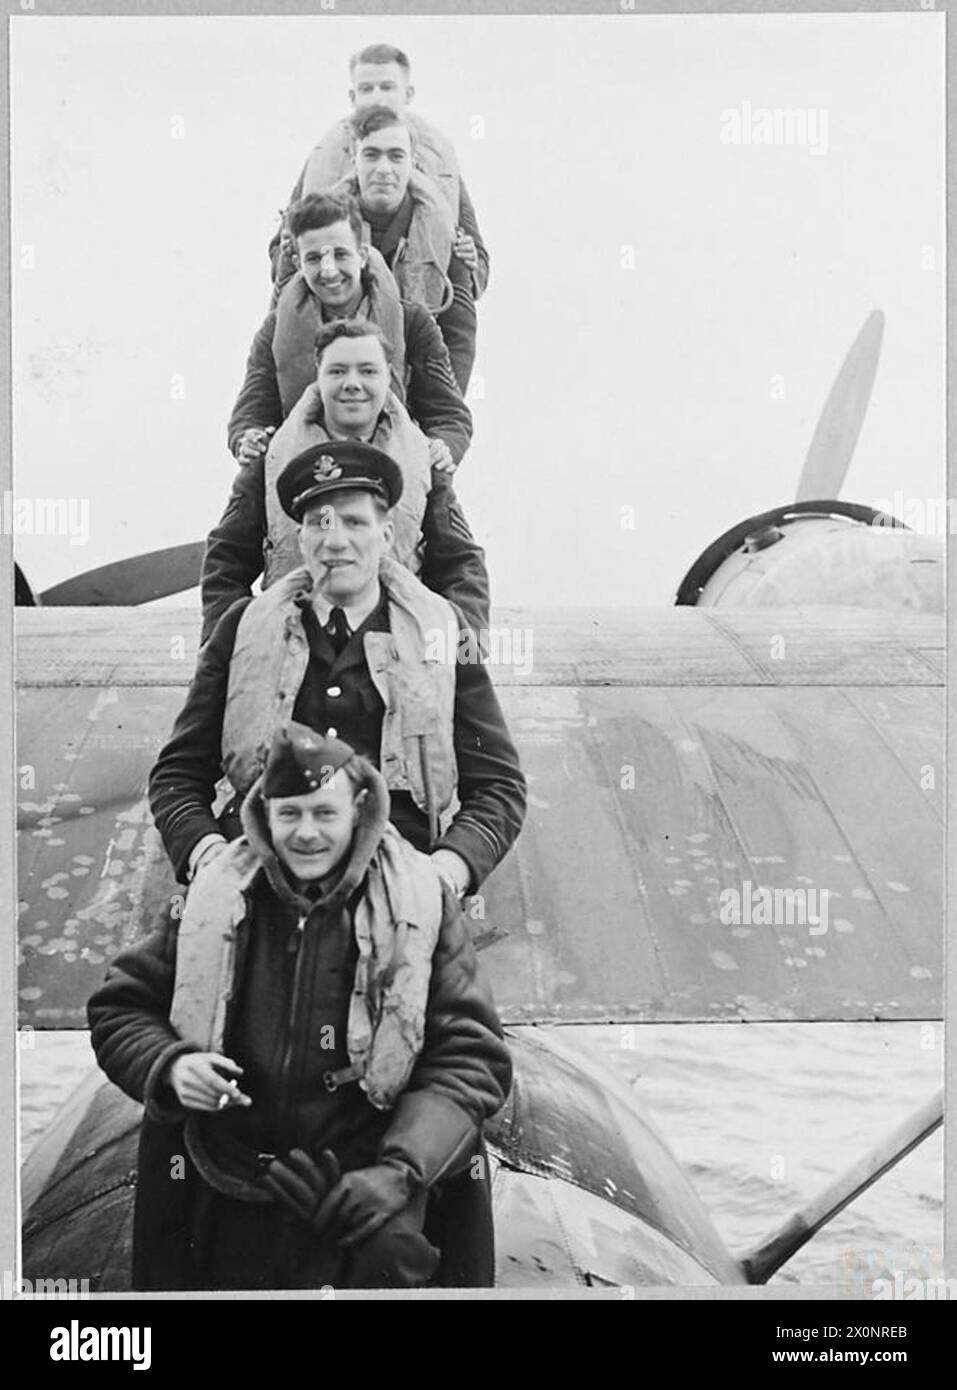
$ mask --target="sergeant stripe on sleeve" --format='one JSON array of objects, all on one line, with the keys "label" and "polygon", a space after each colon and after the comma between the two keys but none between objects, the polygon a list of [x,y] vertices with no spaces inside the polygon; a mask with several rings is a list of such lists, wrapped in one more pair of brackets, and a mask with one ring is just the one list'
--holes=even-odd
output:
[{"label": "sergeant stripe on sleeve", "polygon": [[449,386],[457,391],[458,389],[448,357],[438,357],[428,356],[425,360],[425,369],[427,374]]}]

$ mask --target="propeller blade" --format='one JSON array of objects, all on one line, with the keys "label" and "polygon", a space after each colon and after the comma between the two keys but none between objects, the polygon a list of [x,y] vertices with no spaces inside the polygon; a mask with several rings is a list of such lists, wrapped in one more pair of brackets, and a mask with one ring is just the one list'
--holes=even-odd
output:
[{"label": "propeller blade", "polygon": [[796,502],[839,498],[855,449],[870,397],[877,369],[884,327],[884,314],[876,310],[868,317],[848,353],[828,396],[806,456],[796,494]]},{"label": "propeller blade", "polygon": [[750,1284],[763,1284],[829,1221],[935,1131],[943,1122],[943,1090],[916,1110],[860,1160],[821,1191],[781,1227],[742,1258],[741,1266]]},{"label": "propeller blade", "polygon": [[21,567],[15,561],[14,568],[14,600],[15,606],[37,607],[38,600]]},{"label": "propeller blade", "polygon": [[193,542],[150,552],[112,563],[83,573],[51,587],[40,594],[40,603],[44,606],[133,606],[178,593],[196,586],[199,582],[206,542]]}]

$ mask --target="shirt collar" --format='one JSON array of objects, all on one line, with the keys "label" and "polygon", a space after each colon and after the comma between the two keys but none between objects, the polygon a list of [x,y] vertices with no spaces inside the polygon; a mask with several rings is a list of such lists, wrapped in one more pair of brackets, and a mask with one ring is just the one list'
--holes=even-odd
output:
[{"label": "shirt collar", "polygon": [[[343,608],[350,630],[354,633],[362,624],[378,607],[382,598],[381,585],[377,583],[375,590],[367,600],[357,605]],[[321,625],[326,627],[333,605],[318,594],[314,592],[311,599],[311,605]]]}]

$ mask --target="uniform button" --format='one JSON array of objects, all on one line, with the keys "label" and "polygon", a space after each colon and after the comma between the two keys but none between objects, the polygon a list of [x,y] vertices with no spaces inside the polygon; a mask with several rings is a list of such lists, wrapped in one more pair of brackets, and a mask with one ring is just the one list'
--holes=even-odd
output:
[{"label": "uniform button", "polygon": [[337,697],[341,695],[341,687],[337,686],[334,686],[327,689],[326,694],[330,697]]}]

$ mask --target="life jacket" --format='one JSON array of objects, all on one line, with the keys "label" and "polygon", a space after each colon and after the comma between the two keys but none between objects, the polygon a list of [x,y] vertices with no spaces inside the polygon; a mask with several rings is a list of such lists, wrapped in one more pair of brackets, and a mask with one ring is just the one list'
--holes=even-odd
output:
[{"label": "life jacket", "polygon": [[363,890],[353,910],[353,929],[359,956],[348,1012],[346,1045],[350,1066],[331,1076],[335,1085],[356,1080],[375,1109],[390,1110],[405,1088],[423,1045],[429,985],[443,914],[441,881],[429,858],[415,850],[387,823],[388,799],[381,776],[370,765],[363,785],[367,788],[346,870],[328,896],[317,904],[297,895],[278,862],[269,833],[260,780],[250,790],[241,810],[245,834],[220,853],[191,884],[180,924],[170,1022],[179,1034],[205,1051],[222,1053],[228,1008],[235,991],[237,930],[250,914],[250,891],[259,874],[264,874],[272,890],[305,917],[317,906],[339,911],[364,879]]},{"label": "life jacket", "polygon": [[[314,383],[304,391],[294,408],[272,439],[266,455],[264,477],[267,529],[262,586],[266,588],[284,575],[301,566],[302,558],[298,543],[298,525],[281,508],[275,482],[287,463],[313,445],[326,442],[331,437],[315,417],[322,410],[317,388]],[[390,551],[400,563],[417,574],[421,568],[422,522],[431,485],[431,471],[427,439],[411,419],[399,400],[390,392],[371,441],[394,459],[402,469],[403,485],[401,497],[392,512],[396,535]]]},{"label": "life jacket", "polygon": [[[283,287],[276,304],[272,348],[284,417],[289,414],[307,385],[315,380],[316,368],[314,347],[316,335],[323,322],[320,303],[310,290],[301,272],[297,272]],[[397,283],[382,256],[370,244],[368,261],[363,277],[364,295],[353,317],[365,317],[380,329],[390,348],[392,386],[397,396],[404,401],[406,389],[405,318]]]},{"label": "life jacket", "polygon": [[[413,129],[415,140],[415,167],[434,182],[450,208],[454,221],[458,223],[460,212],[460,169],[453,143],[413,111],[405,110],[402,116]],[[330,128],[308,157],[302,176],[301,196],[329,191],[336,184],[354,173],[355,136],[349,119],[343,118]]]},{"label": "life jacket", "polygon": [[[446,831],[458,809],[454,725],[456,651],[446,634],[458,631],[458,620],[449,602],[426,587],[394,559],[385,556],[380,567],[380,581],[387,592],[390,632],[366,631],[362,640],[370,675],[384,705],[379,766],[390,791],[409,791],[415,805],[428,817],[433,838]],[[292,718],[295,702],[309,663],[309,647],[297,598],[308,596],[313,585],[309,572],[302,567],[279,580],[249,603],[239,620],[230,664],[221,748],[224,771],[234,791],[244,796],[262,771],[276,727]]]},{"label": "life jacket", "polygon": [[[453,304],[454,290],[447,273],[455,238],[455,223],[437,186],[426,176],[414,170],[407,185],[414,206],[408,236],[401,240],[392,262],[391,270],[403,300],[425,306],[435,317],[440,315]],[[358,182],[353,175],[334,186],[331,192],[338,195],[349,194],[358,199]],[[372,236],[368,223],[364,223],[363,240],[371,246]]]}]

